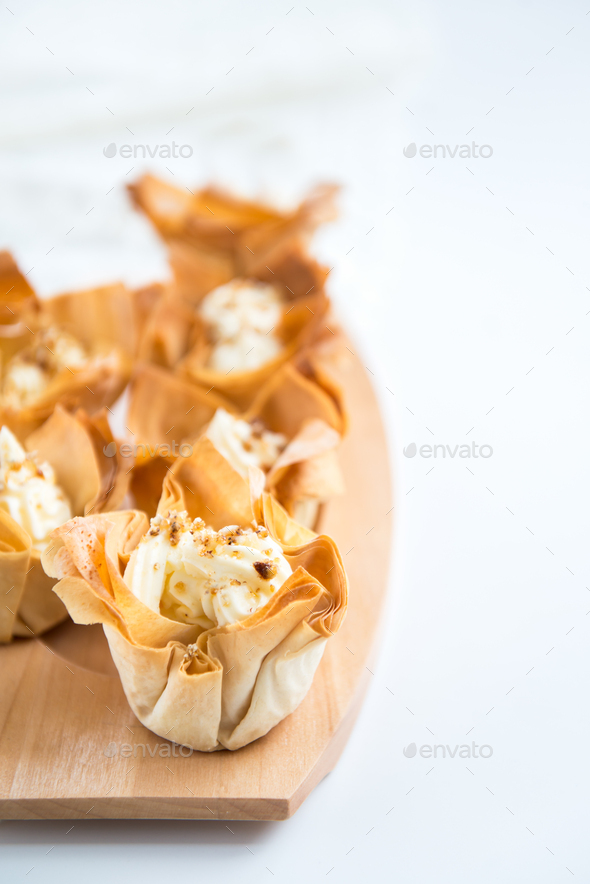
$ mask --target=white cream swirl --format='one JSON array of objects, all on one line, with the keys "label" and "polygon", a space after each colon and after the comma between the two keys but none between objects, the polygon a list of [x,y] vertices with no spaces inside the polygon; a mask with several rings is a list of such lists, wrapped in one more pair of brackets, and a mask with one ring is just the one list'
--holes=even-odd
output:
[{"label": "white cream swirl", "polygon": [[293,571],[278,545],[264,527],[242,529],[236,526],[225,527],[218,532],[206,526],[202,519],[191,521],[185,513],[170,513],[166,517],[156,516],[151,522],[151,527],[132,554],[124,574],[124,580],[134,595],[152,610],[174,620],[198,625],[206,629],[243,620],[265,605]]},{"label": "white cream swirl", "polygon": [[206,435],[217,449],[237,472],[244,478],[248,478],[248,470],[250,466],[256,467],[266,472],[271,468],[286,445],[288,440],[283,434],[271,432],[259,421],[251,423],[233,416],[223,409],[218,408],[206,431]]},{"label": "white cream swirl", "polygon": [[233,369],[239,371],[252,370],[273,359],[281,351],[281,343],[276,331],[281,319],[283,301],[277,287],[253,280],[235,279],[209,292],[200,303],[199,312],[206,325],[213,346],[208,361],[208,367],[226,373]]},{"label": "white cream swirl", "polygon": [[36,549],[42,551],[47,545],[50,532],[70,519],[72,515],[70,505],[62,489],[57,485],[52,467],[46,462],[36,462],[33,455],[28,455],[8,427],[4,426],[0,430],[0,507],[10,515],[30,536]]}]

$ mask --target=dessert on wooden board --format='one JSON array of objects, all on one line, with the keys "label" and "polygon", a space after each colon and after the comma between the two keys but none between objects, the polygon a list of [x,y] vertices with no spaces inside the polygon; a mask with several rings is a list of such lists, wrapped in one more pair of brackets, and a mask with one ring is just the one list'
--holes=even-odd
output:
[{"label": "dessert on wooden board", "polygon": [[[308,527],[315,527],[320,505],[341,492],[344,485],[336,453],[347,422],[341,389],[323,378],[319,369],[290,362],[280,367],[262,387],[246,412],[237,411],[232,403],[213,390],[208,391],[158,366],[140,365],[132,378],[127,425],[140,447],[131,485],[138,505],[152,516],[156,511],[162,480],[176,459],[181,456],[201,434],[207,435],[236,471],[246,480],[251,465],[265,472],[265,485],[294,518]],[[169,443],[171,426],[177,441],[176,450],[172,451]]]},{"label": "dessert on wooden board", "polygon": [[27,436],[22,445],[7,426],[0,428],[0,588],[4,603],[0,611],[0,642],[7,642],[16,636],[27,638],[46,632],[66,618],[68,612],[53,591],[54,582],[41,567],[41,553],[51,546],[50,533],[72,517],[116,509],[123,502],[129,482],[132,460],[117,452],[112,458],[104,450],[116,446],[106,416],[106,409],[90,417],[81,409],[72,414],[58,404],[52,414],[42,426]]},{"label": "dessert on wooden board", "polygon": [[[1,641],[45,631],[69,614],[77,624],[102,623],[130,707],[143,724],[158,735],[200,751],[238,749],[264,735],[298,707],[308,691],[327,643],[338,631],[346,613],[348,586],[340,552],[331,537],[314,533],[321,506],[345,488],[337,451],[348,426],[343,391],[330,375],[330,351],[340,346],[325,288],[328,272],[307,252],[310,235],[320,222],[333,216],[334,187],[319,188],[293,212],[282,212],[208,188],[192,195],[147,176],[130,188],[135,205],[147,214],[168,247],[171,279],[133,292],[120,284],[40,301],[8,253],[0,254],[0,280],[7,290],[0,305],[0,585],[16,600],[12,611],[0,615]],[[124,438],[114,439],[105,415],[131,379]]]},{"label": "dessert on wooden board", "polygon": [[39,299],[8,252],[0,252],[0,425],[9,426],[21,440],[45,421],[58,403],[70,410],[81,407],[91,414],[114,403],[128,383],[140,336],[140,326],[136,294],[120,284]]},{"label": "dessert on wooden board", "polygon": [[327,641],[338,631],[347,606],[347,581],[337,547],[329,537],[317,535],[292,521],[272,496],[262,490],[262,472],[253,467],[249,482],[243,481],[205,435],[199,440],[191,457],[177,463],[165,481],[158,514],[149,522],[140,511],[122,511],[111,515],[75,519],[53,532],[52,546],[42,558],[46,572],[59,580],[55,589],[77,623],[102,623],[129,703],[138,719],[153,732],[198,750],[237,749],[262,736],[297,708],[310,686]]}]

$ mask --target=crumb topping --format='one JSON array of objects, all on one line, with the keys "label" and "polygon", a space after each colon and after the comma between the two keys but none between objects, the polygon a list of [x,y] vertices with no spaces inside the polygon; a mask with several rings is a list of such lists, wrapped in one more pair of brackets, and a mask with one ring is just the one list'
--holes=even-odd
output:
[{"label": "crumb topping", "polygon": [[203,519],[191,519],[187,512],[176,512],[171,510],[152,519],[149,529],[131,555],[124,578],[131,591],[149,607],[167,618],[200,626],[206,629],[245,619],[267,603],[275,591],[285,582],[292,572],[279,544],[271,538],[267,529],[262,526],[243,527],[238,525],[229,525],[217,531],[206,525]]},{"label": "crumb topping", "polygon": [[258,573],[264,580],[268,580],[275,576],[277,572],[277,568],[276,564],[269,562],[262,562],[258,561],[254,562],[253,566]]}]

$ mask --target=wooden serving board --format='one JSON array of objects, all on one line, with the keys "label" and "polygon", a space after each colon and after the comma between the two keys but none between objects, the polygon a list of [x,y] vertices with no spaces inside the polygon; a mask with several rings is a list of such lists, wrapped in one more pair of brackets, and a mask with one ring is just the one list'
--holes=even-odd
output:
[{"label": "wooden serving board", "polygon": [[63,624],[39,639],[19,640],[0,649],[0,819],[154,818],[282,820],[291,816],[310,792],[335,765],[349,735],[369,681],[372,651],[386,593],[393,503],[385,437],[376,399],[367,375],[357,358],[349,355],[339,369],[351,416],[351,429],[341,448],[341,461],[346,480],[347,492],[324,509],[320,530],[333,536],[340,546],[350,580],[350,599],[347,617],[339,633],[329,641],[311,690],[299,708],[265,737],[239,750],[179,755],[179,747],[151,733],[139,723],[128,706],[101,627]]}]

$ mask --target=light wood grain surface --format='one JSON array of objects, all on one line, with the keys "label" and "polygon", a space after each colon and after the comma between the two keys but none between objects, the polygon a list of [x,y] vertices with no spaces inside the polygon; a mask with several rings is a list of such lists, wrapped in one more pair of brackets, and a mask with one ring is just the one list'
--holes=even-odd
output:
[{"label": "light wood grain surface", "polygon": [[335,765],[352,728],[371,675],[371,659],[386,592],[393,502],[385,438],[377,403],[367,375],[356,357],[348,355],[339,368],[351,415],[350,433],[342,445],[341,460],[347,484],[346,494],[326,506],[319,529],[338,541],[350,579],[350,605],[341,631],[330,640],[311,689],[300,708],[263,738],[236,752],[194,753],[182,758],[179,747],[151,733],[138,722],[128,706],[100,626],[87,627],[66,623],[39,639],[21,640],[0,648],[0,819],[127,818],[187,818],[280,820],[290,817],[310,792]]}]

